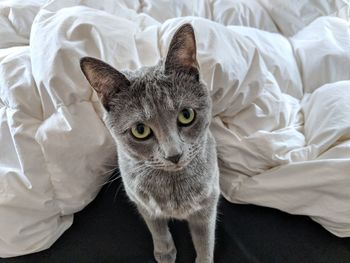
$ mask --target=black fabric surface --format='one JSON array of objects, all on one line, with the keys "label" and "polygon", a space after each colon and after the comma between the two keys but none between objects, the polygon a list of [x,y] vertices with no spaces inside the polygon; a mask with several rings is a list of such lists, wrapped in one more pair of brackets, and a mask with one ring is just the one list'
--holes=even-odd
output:
[{"label": "black fabric surface", "polygon": [[[231,204],[222,198],[220,204],[216,238],[215,263],[327,263],[350,263],[350,238],[338,238],[329,233],[307,217],[290,215],[273,209],[248,205],[241,205]],[[134,263],[155,263],[152,253],[153,247],[151,237],[145,224],[133,206],[127,199],[123,190],[119,191],[120,187],[120,180],[103,188],[97,198],[84,210],[76,214],[73,226],[48,250],[38,253],[20,257],[7,259],[0,259],[0,263]],[[169,223],[177,248],[177,263],[193,263],[195,258],[195,253],[186,223],[176,221]]]}]

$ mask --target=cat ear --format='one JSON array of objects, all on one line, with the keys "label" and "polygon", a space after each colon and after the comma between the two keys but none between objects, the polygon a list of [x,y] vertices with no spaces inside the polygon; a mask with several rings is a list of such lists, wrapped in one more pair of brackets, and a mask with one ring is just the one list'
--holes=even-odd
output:
[{"label": "cat ear", "polygon": [[199,67],[198,63],[196,59],[196,42],[193,27],[189,24],[184,24],[176,31],[171,41],[165,63],[165,73],[168,74],[174,71],[179,71],[188,73],[194,75],[198,78],[199,76]]},{"label": "cat ear", "polygon": [[80,65],[81,69],[89,83],[94,89],[97,93],[103,105],[108,112],[109,110],[109,100],[111,96],[119,91],[124,88],[127,88],[130,84],[129,80],[121,73],[106,63],[100,60],[90,57],[83,57],[80,61]]}]

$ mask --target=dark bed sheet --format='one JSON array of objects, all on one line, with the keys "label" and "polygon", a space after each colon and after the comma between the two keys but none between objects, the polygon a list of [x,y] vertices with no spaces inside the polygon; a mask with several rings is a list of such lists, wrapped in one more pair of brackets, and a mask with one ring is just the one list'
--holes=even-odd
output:
[{"label": "dark bed sheet", "polygon": [[[350,263],[350,238],[338,238],[329,233],[307,217],[290,215],[273,209],[249,205],[242,205],[232,204],[221,198],[216,235],[215,263],[346,263]],[[49,249],[42,252],[20,257],[7,259],[0,259],[0,263],[134,263],[155,263],[152,253],[153,248],[150,234],[142,219],[127,199],[123,190],[119,191],[120,187],[120,180],[103,188],[96,199],[84,210],[76,214],[73,226]],[[194,263],[195,253],[186,223],[173,221],[170,226],[178,252],[176,263]]]}]

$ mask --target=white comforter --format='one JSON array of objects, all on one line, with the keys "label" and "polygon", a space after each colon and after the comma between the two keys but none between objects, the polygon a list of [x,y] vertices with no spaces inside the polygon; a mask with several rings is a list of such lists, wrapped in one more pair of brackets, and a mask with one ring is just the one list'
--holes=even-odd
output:
[{"label": "white comforter", "polygon": [[202,78],[211,92],[214,106],[212,128],[217,141],[221,175],[222,194],[228,201],[273,207],[290,213],[307,215],[337,236],[350,236],[350,40],[349,7],[346,0],[304,0],[296,1],[274,0],[213,0],[201,1],[111,0],[97,1],[83,0],[19,1],[0,1],[0,258],[36,252],[47,248],[72,224],[73,214],[86,206],[97,194],[115,160],[115,146],[102,121],[104,112],[80,70],[79,59],[87,55],[100,58],[121,69],[134,69],[144,65],[153,65],[165,54],[172,35],[180,24],[190,22],[195,29]]}]

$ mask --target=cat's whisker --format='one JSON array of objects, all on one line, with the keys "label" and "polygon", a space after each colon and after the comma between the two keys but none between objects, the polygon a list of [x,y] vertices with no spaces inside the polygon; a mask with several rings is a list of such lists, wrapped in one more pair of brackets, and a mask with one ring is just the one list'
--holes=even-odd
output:
[{"label": "cat's whisker", "polygon": [[139,162],[134,164],[136,165],[133,167],[133,169],[138,168],[142,168],[148,166],[143,162]]},{"label": "cat's whisker", "polygon": [[101,174],[101,176],[102,176],[114,173],[115,171],[119,169],[119,167],[115,167],[115,168],[109,170],[104,172],[104,173]]},{"label": "cat's whisker", "polygon": [[110,179],[102,184],[98,185],[98,187],[101,187],[105,185],[113,182],[119,179],[120,177],[121,179],[121,175],[118,176],[114,178]]},{"label": "cat's whisker", "polygon": [[101,162],[103,163],[100,165],[104,166],[108,166],[106,167],[111,166],[113,166],[111,167],[119,165],[117,163],[117,158],[114,158],[116,159],[112,162],[113,161],[109,162],[107,161]]}]

